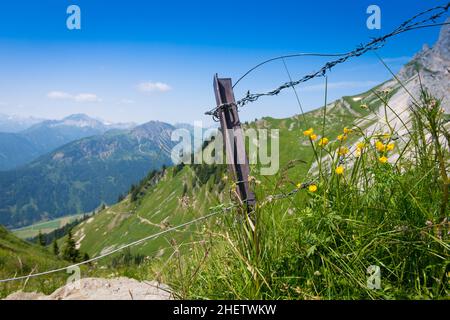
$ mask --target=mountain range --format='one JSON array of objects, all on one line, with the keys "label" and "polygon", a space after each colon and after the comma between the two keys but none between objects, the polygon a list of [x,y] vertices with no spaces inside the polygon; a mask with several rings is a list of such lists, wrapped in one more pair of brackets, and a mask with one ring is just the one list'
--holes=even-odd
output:
[{"label": "mountain range", "polygon": [[[61,120],[43,120],[31,125],[24,130],[17,132],[0,132],[0,171],[10,170],[19,167],[56,148],[76,140],[87,137],[102,134],[109,130],[116,129],[127,129],[133,127],[135,124],[106,124],[99,120],[94,119],[83,114],[75,114],[67,117]],[[14,126],[16,117],[10,117],[10,127]],[[32,118],[26,118],[29,125]]]},{"label": "mountain range", "polygon": [[[42,141],[49,141],[43,146],[49,148],[66,139],[74,139],[78,135],[87,135],[88,137],[73,141],[39,157],[30,163],[10,171],[0,172],[0,223],[9,227],[26,226],[34,222],[71,214],[92,211],[103,203],[109,204],[115,202],[119,195],[127,191],[131,184],[138,182],[150,171],[171,164],[170,153],[173,143],[170,138],[175,127],[167,123],[152,121],[128,130],[108,130],[102,134],[92,135],[97,132],[106,131],[105,127],[84,117],[77,116],[64,119],[65,124],[51,122],[28,129],[24,134],[26,136],[32,132],[42,133],[42,140],[35,134],[35,145]],[[57,130],[61,135],[45,140],[43,134]],[[73,130],[74,121],[81,130]]]},{"label": "mountain range", "polygon": [[43,119],[32,117],[28,117],[16,115],[8,115],[0,113],[0,132],[14,133],[22,131],[28,128],[37,123],[44,121]]}]

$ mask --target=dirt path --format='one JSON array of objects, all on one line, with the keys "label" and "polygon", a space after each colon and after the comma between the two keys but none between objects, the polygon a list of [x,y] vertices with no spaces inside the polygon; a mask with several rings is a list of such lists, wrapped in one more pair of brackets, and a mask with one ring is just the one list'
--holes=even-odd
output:
[{"label": "dirt path", "polygon": [[142,217],[138,214],[137,215],[137,216],[141,223],[144,223],[149,225],[154,226],[158,228],[162,229],[162,228],[161,224],[158,224],[154,223],[147,219]]}]

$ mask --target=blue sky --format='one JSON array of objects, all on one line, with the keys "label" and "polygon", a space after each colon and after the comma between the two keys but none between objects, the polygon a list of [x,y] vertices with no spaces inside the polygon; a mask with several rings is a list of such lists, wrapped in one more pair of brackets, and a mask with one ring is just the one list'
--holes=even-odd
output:
[{"label": "blue sky", "polygon": [[[236,79],[252,66],[270,57],[301,52],[345,52],[373,37],[387,33],[404,20],[422,10],[447,1],[397,0],[299,1],[160,1],[53,0],[25,1],[17,0],[0,3],[0,113],[26,115],[47,118],[60,118],[73,113],[84,113],[110,121],[135,122],[141,123],[151,120],[174,122],[211,121],[202,113],[215,103],[212,87],[213,73]],[[338,67],[329,74],[329,100],[364,91],[389,78],[389,74],[372,53]],[[430,28],[398,36],[378,52],[396,71],[426,43],[433,44],[438,36],[439,28]],[[284,117],[299,112],[293,91],[288,91],[275,98],[263,99],[242,111],[242,121],[264,116]],[[235,92],[237,99],[248,90],[258,92],[273,88],[288,80],[281,62],[275,62],[257,71],[240,83]],[[317,79],[299,88],[300,98],[306,111],[321,105],[323,100],[322,79]],[[322,58],[299,58],[287,60],[292,77],[297,78],[318,68],[326,61]],[[379,5],[382,11],[382,30],[368,30],[366,26],[366,8],[373,3]],[[66,26],[66,8],[74,3],[81,8],[81,30],[68,30]]]}]

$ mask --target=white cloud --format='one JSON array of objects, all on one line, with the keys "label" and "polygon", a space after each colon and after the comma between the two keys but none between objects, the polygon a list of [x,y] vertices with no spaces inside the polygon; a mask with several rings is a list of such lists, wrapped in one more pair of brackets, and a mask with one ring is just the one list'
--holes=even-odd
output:
[{"label": "white cloud", "polygon": [[99,102],[103,101],[95,94],[89,93],[82,93],[76,94],[74,95],[66,92],[58,91],[52,91],[47,94],[48,99],[61,100],[70,100],[83,103],[84,102]]},{"label": "white cloud", "polygon": [[[363,88],[370,87],[378,85],[381,82],[371,81],[344,81],[340,82],[332,82],[328,83],[328,89],[342,89]],[[324,90],[325,88],[325,84],[318,84],[316,85],[312,85],[303,87],[300,87],[299,91],[317,91]]]},{"label": "white cloud", "polygon": [[172,89],[168,84],[160,82],[143,82],[138,85],[138,90],[142,92],[166,92],[172,90]]},{"label": "white cloud", "polygon": [[71,99],[72,97],[71,95],[65,92],[57,91],[52,91],[47,94],[47,96],[48,98],[53,99]]},{"label": "white cloud", "polygon": [[119,101],[119,104],[127,104],[125,105],[134,104],[135,102],[135,101],[131,99],[123,99]]},{"label": "white cloud", "polygon": [[97,95],[88,93],[81,93],[74,96],[74,100],[78,102],[101,102],[101,100]]}]

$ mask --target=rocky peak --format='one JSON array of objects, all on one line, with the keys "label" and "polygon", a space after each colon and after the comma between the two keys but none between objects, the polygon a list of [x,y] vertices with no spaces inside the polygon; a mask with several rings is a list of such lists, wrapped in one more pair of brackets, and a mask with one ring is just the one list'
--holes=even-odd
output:
[{"label": "rocky peak", "polygon": [[[448,93],[450,86],[450,25],[444,25],[441,29],[439,38],[432,48],[427,45],[423,46],[422,50],[415,55],[412,60],[403,67],[398,74],[398,78],[404,82],[415,79],[416,87],[414,91],[418,95],[420,91],[420,85],[416,78],[419,71],[421,78],[421,84],[427,89],[436,97],[444,99],[442,103],[445,111],[448,113],[450,112],[450,102],[448,97]],[[445,21],[450,24],[450,17]]]},{"label": "rocky peak", "polygon": [[[450,60],[450,24],[449,24],[442,26],[439,38],[436,44],[433,49],[435,53],[440,55],[443,59]],[[444,22],[449,23],[450,23],[450,17]]]},{"label": "rocky peak", "polygon": [[[403,68],[400,74],[406,73],[408,79],[411,75],[412,70],[415,74],[418,68],[422,71],[440,72],[444,71],[450,67],[450,25],[444,25],[441,29],[439,37],[437,41],[431,49],[426,43],[420,52],[416,54],[412,60]],[[450,23],[450,18],[446,19],[446,23]]]},{"label": "rocky peak", "polygon": [[157,121],[150,121],[134,128],[131,132],[132,135],[139,139],[143,139],[158,140],[164,138],[170,137],[171,132],[176,128],[171,125],[163,122]]}]

